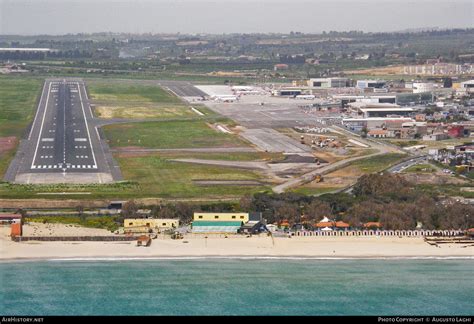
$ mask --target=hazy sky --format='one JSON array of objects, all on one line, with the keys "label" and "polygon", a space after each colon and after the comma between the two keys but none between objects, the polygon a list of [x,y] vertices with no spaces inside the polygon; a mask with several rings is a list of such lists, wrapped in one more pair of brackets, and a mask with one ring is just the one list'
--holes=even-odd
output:
[{"label": "hazy sky", "polygon": [[286,32],[295,31],[317,33],[330,30],[395,31],[411,28],[434,27],[474,27],[474,0],[288,0],[113,0],[0,0],[0,34],[21,34],[26,35],[106,32],[159,33],[217,33]]}]

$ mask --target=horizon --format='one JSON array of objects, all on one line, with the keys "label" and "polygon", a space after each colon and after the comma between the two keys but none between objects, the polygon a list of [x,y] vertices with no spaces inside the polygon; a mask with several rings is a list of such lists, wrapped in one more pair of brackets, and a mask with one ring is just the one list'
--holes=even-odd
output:
[{"label": "horizon", "polygon": [[[471,28],[474,14],[474,4],[468,0],[447,1],[443,0],[411,2],[407,0],[397,1],[393,0],[352,2],[346,0],[330,1],[325,0],[319,1],[298,0],[288,3],[277,0],[261,0],[256,3],[245,0],[208,1],[204,0],[182,0],[178,1],[164,0],[142,0],[138,1],[122,0],[81,1],[77,0],[41,0],[37,1],[25,0],[0,0],[0,35],[35,36],[43,35],[56,36],[71,34],[117,33],[130,34],[204,34],[212,35],[227,34],[284,34],[292,31],[307,34],[319,34],[325,31],[361,31],[365,33],[378,32],[397,32],[414,29],[444,29]],[[445,15],[448,10],[451,14]]]},{"label": "horizon", "polygon": [[89,36],[104,35],[118,36],[122,35],[143,36],[218,36],[241,35],[266,35],[264,36],[279,35],[284,36],[299,35],[318,36],[331,35],[332,33],[341,34],[352,33],[354,32],[368,35],[387,34],[394,34],[413,33],[411,34],[439,31],[449,31],[462,30],[466,31],[470,30],[474,30],[474,27],[467,27],[463,28],[457,27],[447,27],[443,28],[435,27],[422,27],[420,28],[410,28],[402,30],[387,31],[381,32],[370,31],[370,32],[359,30],[349,30],[333,31],[331,30],[319,32],[300,32],[296,31],[280,32],[257,32],[241,33],[237,32],[221,33],[192,33],[170,32],[161,32],[156,33],[148,32],[137,33],[129,32],[118,32],[102,31],[87,33],[77,33],[55,34],[33,34],[29,35],[15,34],[0,34],[0,36],[9,37],[53,37],[76,36]]}]

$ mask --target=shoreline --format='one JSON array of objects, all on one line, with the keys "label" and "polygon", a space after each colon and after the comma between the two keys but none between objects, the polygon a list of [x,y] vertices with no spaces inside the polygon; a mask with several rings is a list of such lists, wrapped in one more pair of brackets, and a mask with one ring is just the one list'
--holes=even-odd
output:
[{"label": "shoreline", "polygon": [[112,262],[131,261],[194,261],[217,260],[270,260],[309,261],[313,260],[332,261],[378,260],[379,261],[406,260],[474,260],[474,256],[390,256],[385,257],[381,256],[368,257],[360,256],[313,256],[272,256],[262,255],[248,256],[244,255],[224,256],[210,255],[196,256],[190,255],[186,256],[161,256],[151,257],[147,256],[121,257],[97,256],[88,258],[80,257],[32,257],[8,258],[0,259],[0,264],[5,263],[52,262],[85,262],[108,261]]},{"label": "shoreline", "polygon": [[[137,247],[136,241],[35,241],[13,242],[9,236],[9,228],[0,228],[0,262],[45,261],[76,261],[179,260],[232,259],[239,260],[364,260],[457,259],[469,260],[474,259],[474,242],[466,244],[457,244],[449,243],[431,246],[420,237],[348,236],[335,237],[301,236],[296,237],[240,236],[214,236],[186,235],[181,241],[165,237],[154,239],[149,247]],[[92,229],[67,225],[38,223],[24,226],[24,234],[34,236],[61,236],[110,235],[110,232],[102,229]]]}]

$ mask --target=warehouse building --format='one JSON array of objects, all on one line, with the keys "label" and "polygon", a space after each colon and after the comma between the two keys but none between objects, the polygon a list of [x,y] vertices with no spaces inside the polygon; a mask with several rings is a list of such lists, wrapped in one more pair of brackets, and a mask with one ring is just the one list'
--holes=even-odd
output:
[{"label": "warehouse building", "polygon": [[356,86],[356,88],[363,89],[372,88],[376,89],[380,89],[385,88],[386,84],[386,81],[382,80],[358,80]]},{"label": "warehouse building", "polygon": [[318,88],[342,88],[347,87],[351,84],[348,78],[311,78],[313,79],[309,79],[308,84],[309,87]]},{"label": "warehouse building", "polygon": [[409,122],[413,122],[414,120],[410,118],[404,117],[397,118],[389,117],[374,117],[372,118],[346,118],[342,120],[342,124],[347,128],[354,131],[360,131],[365,128],[367,129],[382,128],[389,124],[398,124],[402,125],[402,123]]},{"label": "warehouse building", "polygon": [[413,108],[361,108],[360,112],[364,118],[379,117],[400,116],[408,116],[414,112]]},{"label": "warehouse building", "polygon": [[396,104],[396,99],[397,99],[396,95],[373,95],[369,96],[355,95],[335,95],[331,97],[334,99],[341,100],[342,107],[346,107],[349,103],[357,102],[366,103],[376,104],[381,103],[385,103]]},{"label": "warehouse building", "polygon": [[302,94],[302,90],[301,89],[290,88],[286,89],[272,90],[272,95],[276,96],[280,96],[295,97]]}]

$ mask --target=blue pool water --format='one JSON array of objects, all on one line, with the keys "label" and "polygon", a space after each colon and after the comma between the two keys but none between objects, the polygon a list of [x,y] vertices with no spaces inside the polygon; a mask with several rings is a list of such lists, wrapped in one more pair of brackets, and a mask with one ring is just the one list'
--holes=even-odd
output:
[{"label": "blue pool water", "polygon": [[205,259],[198,260],[55,261],[13,262],[0,263],[0,314],[17,315],[395,315],[474,315],[474,260],[273,260]]}]

